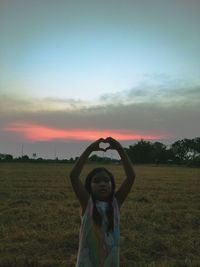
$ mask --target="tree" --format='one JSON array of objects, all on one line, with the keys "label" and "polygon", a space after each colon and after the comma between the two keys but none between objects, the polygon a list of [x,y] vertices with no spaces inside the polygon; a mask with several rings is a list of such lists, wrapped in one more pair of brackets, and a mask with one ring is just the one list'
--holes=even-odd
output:
[{"label": "tree", "polygon": [[126,148],[126,152],[127,152],[129,156],[132,161],[132,162],[137,163],[150,163],[152,161],[151,156],[152,146],[150,142],[148,141],[144,141],[142,138],[138,143],[133,146],[129,146],[129,147],[128,151]]},{"label": "tree", "polygon": [[91,157],[90,155],[89,161],[94,162],[98,162],[99,161],[99,157],[96,155],[92,155]]},{"label": "tree", "polygon": [[7,161],[12,161],[13,160],[13,156],[9,154],[6,154],[4,159]]},{"label": "tree", "polygon": [[24,157],[23,155],[21,159],[24,161],[28,161],[29,159],[28,155],[24,155]]},{"label": "tree", "polygon": [[167,158],[166,160],[166,145],[165,145],[160,142],[156,142],[152,144],[152,153],[151,157],[154,162],[158,163],[162,163],[166,162]]},{"label": "tree", "polygon": [[193,160],[200,154],[200,138],[198,137],[194,139],[187,139],[187,138],[177,141],[174,143],[171,146],[174,153],[179,162],[185,162]]}]

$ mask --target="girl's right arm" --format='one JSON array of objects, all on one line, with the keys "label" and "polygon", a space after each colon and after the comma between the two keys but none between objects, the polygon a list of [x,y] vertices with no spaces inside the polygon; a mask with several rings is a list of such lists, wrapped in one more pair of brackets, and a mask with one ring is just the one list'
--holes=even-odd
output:
[{"label": "girl's right arm", "polygon": [[86,149],[79,158],[72,169],[70,174],[70,178],[72,185],[74,191],[81,205],[83,211],[84,210],[86,209],[89,197],[89,194],[85,188],[80,178],[80,175],[86,161],[91,153],[91,152],[95,151],[104,150],[100,148],[99,149],[99,144],[104,140],[101,138],[99,139],[87,147]]}]

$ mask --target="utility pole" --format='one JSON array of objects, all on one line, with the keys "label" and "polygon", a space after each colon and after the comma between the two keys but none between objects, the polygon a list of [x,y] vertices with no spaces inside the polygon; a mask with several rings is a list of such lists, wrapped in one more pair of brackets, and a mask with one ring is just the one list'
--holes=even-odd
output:
[{"label": "utility pole", "polygon": [[21,157],[23,157],[23,153],[24,153],[23,149],[23,145],[22,143],[21,152]]},{"label": "utility pole", "polygon": [[54,158],[56,161],[57,155],[56,146],[54,146]]}]

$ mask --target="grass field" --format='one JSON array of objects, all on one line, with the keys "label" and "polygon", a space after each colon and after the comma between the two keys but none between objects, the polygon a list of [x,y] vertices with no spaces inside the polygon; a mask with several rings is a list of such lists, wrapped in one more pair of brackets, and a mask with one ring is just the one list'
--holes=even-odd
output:
[{"label": "grass field", "polygon": [[[11,163],[0,163],[0,267],[75,267],[78,245],[78,237],[80,224],[79,209],[79,203],[72,190],[68,175],[72,165],[67,164]],[[121,262],[120,267],[185,267],[200,267],[200,169],[170,166],[153,166],[141,165],[135,167],[137,177],[131,192],[121,208],[121,219],[120,230],[121,234],[120,257]],[[107,165],[105,166],[115,174],[117,188],[125,175],[121,165]],[[95,165],[87,165],[83,171],[82,179]]]}]

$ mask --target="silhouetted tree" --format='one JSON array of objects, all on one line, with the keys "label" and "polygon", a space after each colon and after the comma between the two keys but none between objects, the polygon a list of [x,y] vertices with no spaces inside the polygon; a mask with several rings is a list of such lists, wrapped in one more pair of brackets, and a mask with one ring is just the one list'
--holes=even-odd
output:
[{"label": "silhouetted tree", "polygon": [[171,146],[176,158],[179,162],[185,162],[194,160],[200,153],[200,138],[198,137],[199,138],[190,139],[186,139],[186,138],[175,142]]},{"label": "silhouetted tree", "polygon": [[151,156],[152,150],[152,146],[150,142],[148,141],[144,141],[142,138],[137,144],[130,146],[129,145],[129,149],[126,149],[126,151],[133,163],[150,163],[152,160],[152,154]]},{"label": "silhouetted tree", "polygon": [[4,159],[7,161],[12,161],[13,160],[13,156],[9,154],[6,154]]},{"label": "silhouetted tree", "polygon": [[28,161],[29,159],[28,155],[24,155],[24,157],[23,155],[21,159],[24,161]]}]

